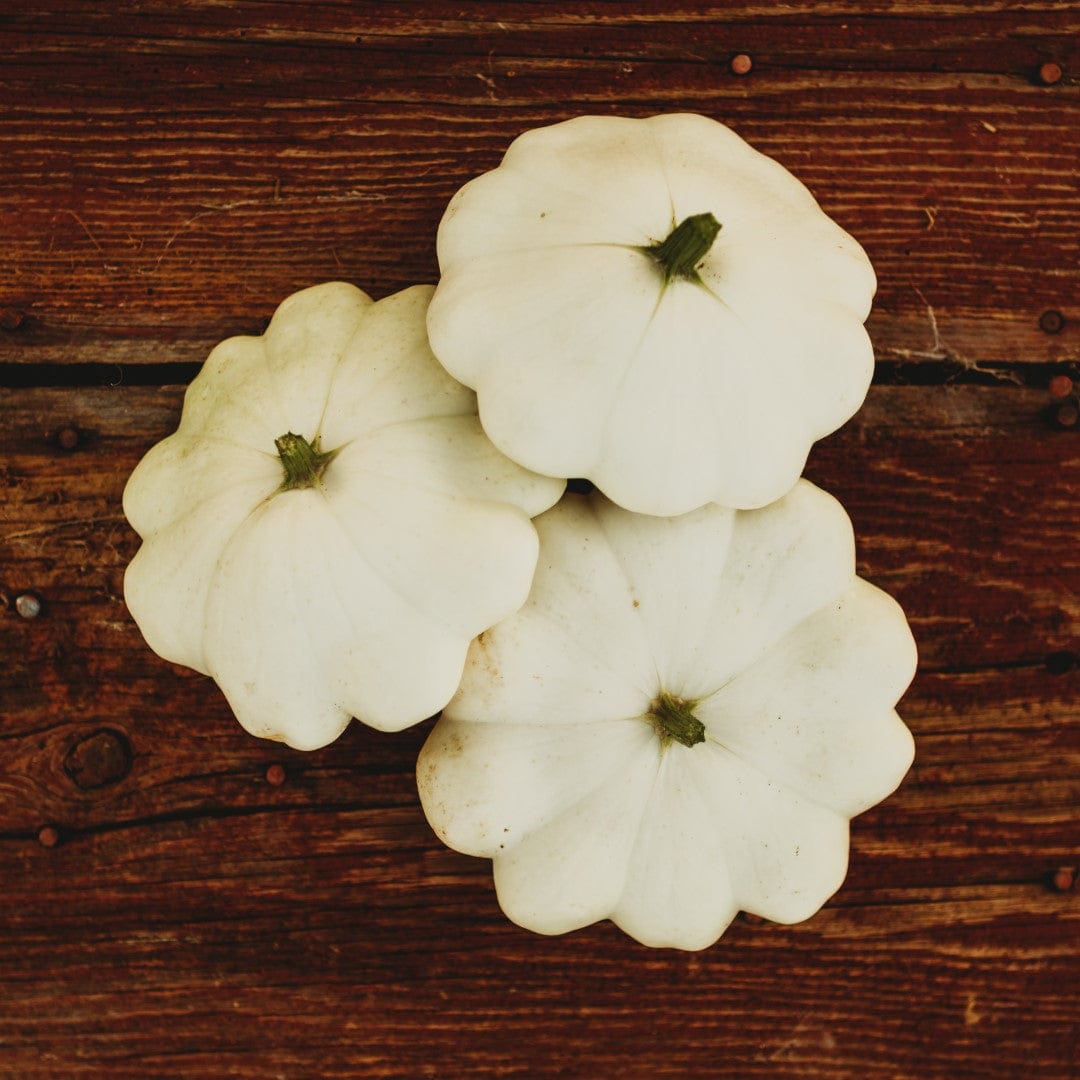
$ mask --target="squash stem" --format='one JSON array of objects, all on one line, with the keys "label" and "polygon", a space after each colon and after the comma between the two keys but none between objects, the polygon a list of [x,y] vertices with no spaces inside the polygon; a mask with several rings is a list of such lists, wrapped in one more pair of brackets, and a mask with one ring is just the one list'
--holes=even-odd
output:
[{"label": "squash stem", "polygon": [[652,704],[648,715],[654,721],[663,742],[674,740],[687,747],[691,747],[705,740],[705,729],[703,723],[692,713],[694,702],[689,702],[662,691]]},{"label": "squash stem", "polygon": [[696,267],[711,248],[721,228],[720,224],[711,212],[688,216],[662,241],[641,249],[658,263],[664,274],[666,283],[677,277],[695,281],[699,280]]},{"label": "squash stem", "polygon": [[312,444],[303,436],[289,432],[275,439],[275,445],[283,467],[284,477],[280,490],[285,491],[312,487],[319,481],[328,463],[335,455],[336,451],[326,452],[320,450],[318,435]]}]

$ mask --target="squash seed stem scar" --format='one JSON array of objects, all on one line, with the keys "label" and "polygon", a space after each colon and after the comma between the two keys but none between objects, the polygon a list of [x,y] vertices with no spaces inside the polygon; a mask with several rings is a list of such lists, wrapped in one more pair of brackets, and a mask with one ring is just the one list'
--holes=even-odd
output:
[{"label": "squash seed stem scar", "polygon": [[284,476],[280,491],[303,489],[315,486],[321,478],[326,467],[336,454],[337,450],[325,452],[321,450],[319,435],[310,443],[304,436],[289,432],[275,439],[275,446],[282,464]]},{"label": "squash seed stem scar", "polygon": [[670,694],[662,690],[650,707],[648,716],[653,722],[662,741],[666,746],[673,739],[688,748],[705,741],[705,728],[701,721],[693,714],[693,709],[697,702],[690,702]]},{"label": "squash seed stem scar", "polygon": [[689,216],[676,226],[664,240],[639,249],[657,262],[664,275],[665,284],[676,278],[682,278],[695,282],[700,280],[696,267],[711,248],[721,228],[720,224],[710,211]]}]

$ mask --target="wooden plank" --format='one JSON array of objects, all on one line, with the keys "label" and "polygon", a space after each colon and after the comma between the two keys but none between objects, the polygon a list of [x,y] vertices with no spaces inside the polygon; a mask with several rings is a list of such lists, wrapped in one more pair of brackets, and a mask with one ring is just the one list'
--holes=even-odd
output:
[{"label": "wooden plank", "polygon": [[[1080,558],[1075,542],[1076,431],[1055,429],[1048,420],[1048,391],[1005,386],[875,387],[857,418],[814,449],[807,475],[840,498],[854,520],[859,541],[860,570],[898,597],[910,614],[921,649],[924,670],[963,671],[973,667],[1042,666],[1050,655],[1075,648]],[[32,389],[0,391],[0,483],[5,491],[3,566],[18,567],[19,579],[3,581],[9,595],[20,589],[37,589],[51,605],[98,600],[79,616],[87,641],[110,641],[129,631],[120,601],[122,569],[137,543],[121,516],[122,483],[143,452],[176,426],[182,390],[120,387],[80,390]],[[77,446],[67,451],[60,444],[62,431],[74,433]],[[80,663],[90,663],[81,640],[74,652]]]},{"label": "wooden plank", "polygon": [[[390,2],[294,4],[264,0],[47,0],[0,8],[0,577],[0,1068],[10,1077],[483,1077],[960,1078],[1075,1077],[1080,1059],[1077,971],[1080,789],[1080,545],[1076,544],[1077,428],[1054,422],[1050,375],[1079,372],[1080,13],[1072,2],[845,0],[787,4]],[[453,189],[497,160],[518,131],[586,111],[641,115],[680,107],[713,114],[790,167],[867,247],[881,279],[870,327],[882,366],[864,410],[812,453],[807,475],[840,497],[855,523],[860,571],[898,597],[912,620],[922,662],[901,709],[917,740],[916,764],[896,795],[854,821],[849,877],[817,917],[791,928],[742,917],[715,947],[694,955],[642,949],[608,924],[549,940],[514,927],[497,910],[488,864],[441,848],[422,818],[411,770],[429,724],[392,736],[354,725],[334,745],[307,755],[245,735],[211,682],[152,655],[122,605],[122,570],[138,544],[119,508],[124,480],[142,453],[176,424],[185,380],[218,339],[258,331],[288,291],[336,276],[380,294],[435,276],[434,227]],[[43,602],[37,618],[20,617],[15,598],[33,593]],[[749,75],[731,71],[736,52],[753,58]],[[1038,74],[1051,61],[1063,70],[1055,83]]]},{"label": "wooden plank", "polygon": [[[347,884],[377,887],[387,873],[402,891],[427,888],[427,872],[399,865],[407,848],[426,863],[434,859],[455,882],[486,880],[488,870],[474,860],[436,858],[437,844],[418,811],[412,769],[427,726],[390,738],[354,724],[336,745],[307,755],[245,736],[208,680],[183,679],[171,671],[118,692],[96,681],[97,700],[56,711],[16,704],[5,725],[0,783],[0,836],[8,845],[0,859],[9,918],[24,926],[61,918],[38,910],[32,900],[44,883],[23,864],[44,826],[56,829],[72,879],[49,879],[47,892],[60,904],[71,890],[83,891],[78,917],[103,921],[139,916],[147,889],[172,882],[174,889],[153,904],[160,918],[183,919],[221,893],[235,892],[230,909],[255,916],[268,903],[334,904]],[[839,902],[874,906],[886,895],[896,902],[927,889],[1048,883],[1056,869],[1076,862],[1076,816],[1080,795],[1080,738],[1075,725],[1076,678],[990,673],[957,681],[920,675],[901,710],[917,738],[917,762],[900,792],[855,823],[852,870]],[[286,782],[278,788],[266,779],[271,764],[283,765]],[[108,881],[93,881],[94,866],[111,868]],[[363,848],[366,869],[359,869],[348,856]],[[222,842],[204,843],[207,830]]]},{"label": "wooden plank", "polygon": [[[300,902],[258,918],[236,917],[222,897],[178,924],[158,920],[149,906],[139,920],[103,927],[90,921],[22,931],[12,978],[20,996],[0,1022],[6,1062],[20,1076],[318,1075],[323,1076],[619,1076],[693,1075],[705,1065],[700,1046],[723,1047],[706,1059],[710,1077],[810,1076],[1067,1077],[1073,1061],[1075,1009],[1062,991],[1074,967],[1063,947],[1076,927],[1074,902],[1036,888],[971,890],[961,905],[942,898],[870,909],[867,920],[840,908],[825,912],[811,931],[736,924],[718,948],[699,955],[651,954],[623,940],[608,926],[563,939],[527,938],[510,924],[490,922],[488,889],[451,887],[458,905],[444,906],[449,887],[431,884],[411,906],[364,883],[340,891],[337,908]],[[191,838],[209,846],[226,839],[210,828]],[[176,886],[166,883],[144,895],[150,905]],[[405,852],[397,864],[413,870],[414,862]],[[323,867],[313,861],[304,868],[316,876]]]},{"label": "wooden plank", "polygon": [[842,60],[861,68],[919,70],[936,48],[943,53],[940,70],[1005,72],[1023,48],[1029,64],[1070,59],[1078,45],[1071,36],[1079,21],[1074,5],[1061,0],[1013,5],[996,0],[926,4],[924,0],[889,0],[775,4],[730,0],[721,6],[681,3],[623,4],[606,2],[582,11],[580,5],[528,0],[507,3],[475,2],[465,7],[444,1],[323,4],[320,10],[263,0],[152,2],[120,2],[92,9],[82,0],[56,0],[6,15],[8,33],[48,39],[61,51],[83,38],[123,39],[136,51],[152,50],[155,41],[167,40],[227,49],[254,42],[287,45],[395,44],[409,48],[419,41],[429,50],[486,56],[496,46],[519,48],[521,55],[591,55],[601,34],[604,51],[639,58],[693,58],[701,61],[727,58],[721,48],[734,35],[764,46],[777,46],[807,68]]},{"label": "wooden plank", "polygon": [[[224,335],[257,331],[287,292],[319,280],[346,278],[379,295],[437,276],[433,233],[447,199],[463,181],[496,164],[511,137],[528,128],[592,110],[645,114],[662,109],[691,109],[719,117],[803,178],[831,214],[864,243],[880,275],[880,291],[870,326],[880,358],[968,366],[1007,361],[1063,362],[1080,359],[1080,326],[1073,310],[1080,278],[1075,172],[1080,156],[1080,93],[1070,77],[1042,86],[1032,73],[1050,59],[1076,70],[1080,23],[1073,5],[943,7],[930,18],[919,4],[837,5],[771,15],[760,3],[717,12],[682,6],[642,18],[620,5],[601,6],[587,18],[558,4],[477,5],[467,20],[451,5],[122,5],[91,14],[81,4],[55,4],[0,24],[6,55],[0,135],[0,261],[14,269],[0,296],[0,363],[197,362]],[[740,79],[727,65],[734,51],[755,53],[751,75]]]},{"label": "wooden plank", "polygon": [[[113,512],[127,467],[175,422],[179,390],[7,391],[3,399],[5,484],[4,520],[4,589],[13,566],[43,585],[45,613],[30,623],[4,612],[2,654],[20,659],[3,671],[4,752],[0,759],[0,1070],[22,1077],[237,1075],[408,1076],[678,1075],[773,1076],[1065,1077],[1075,1054],[1075,1000],[1061,993],[1075,967],[1076,895],[1051,888],[1055,869],[1074,863],[1080,755],[1074,718],[1078,672],[981,656],[978,636],[962,637],[957,658],[972,671],[923,669],[903,708],[919,744],[916,767],[897,795],[855,822],[849,881],[819,917],[795,928],[739,923],[716,948],[695,956],[646,952],[606,925],[551,941],[515,929],[497,913],[486,864],[441,849],[420,816],[410,772],[424,729],[387,736],[355,726],[332,747],[306,756],[244,736],[209,683],[151,657],[122,613],[118,575],[134,544]],[[881,479],[852,482],[852,459],[877,437],[895,475],[934,444],[940,461],[972,445],[975,459],[1029,460],[1051,448],[1066,491],[1077,466],[1070,436],[1041,428],[1040,394],[1008,388],[942,388],[924,410],[925,389],[876,388],[866,409],[819,461],[820,480],[846,481],[853,512],[886,533]],[[902,549],[862,533],[865,569],[904,574]],[[1075,634],[1075,611],[1034,607],[1030,635]],[[1075,596],[1075,555],[1038,571]],[[1028,508],[1052,523],[1057,493],[1029,483],[1041,500]],[[940,652],[953,631],[931,620],[919,636]],[[73,424],[83,440],[74,451],[56,445],[57,423]],[[914,546],[913,514],[900,514],[893,527]],[[941,500],[958,525],[970,502]],[[285,764],[285,784],[265,780],[270,763]],[[43,824],[58,829],[55,848],[36,839]],[[969,459],[960,461],[953,484],[966,491]],[[923,594],[913,585],[910,612],[918,619]],[[35,540],[20,534],[29,513]]]},{"label": "wooden plank", "polygon": [[[901,599],[919,640],[922,666],[903,708],[920,744],[916,767],[900,795],[864,818],[852,887],[873,889],[1040,880],[1075,854],[1075,811],[1080,795],[1080,732],[1069,722],[1080,676],[1080,554],[1075,544],[1076,434],[1046,425],[1047,393],[1016,387],[875,387],[858,418],[814,450],[809,475],[843,500],[856,524],[861,572]],[[163,843],[161,832],[205,818],[250,830],[265,815],[300,814],[310,840],[313,813],[331,814],[319,842],[336,851],[337,815],[390,813],[365,843],[386,865],[408,814],[413,815],[408,844],[432,846],[416,813],[411,768],[423,731],[387,737],[355,725],[338,745],[308,756],[249,738],[238,728],[212,682],[159,660],[148,651],[122,605],[122,572],[138,543],[119,511],[122,485],[141,453],[176,425],[182,389],[118,388],[2,391],[0,583],[9,604],[0,625],[5,749],[0,765],[0,834],[24,844],[48,824],[79,845],[105,843],[116,833],[130,850],[134,875]],[[190,884],[198,894],[211,887],[222,852],[212,847]],[[37,620],[19,619],[11,602],[22,591],[34,591],[45,605]],[[127,905],[106,889],[83,902],[101,918]],[[282,791],[267,788],[266,768],[282,762],[291,781]],[[253,848],[268,855],[273,847],[261,833]],[[180,861],[191,878],[187,848]]]}]

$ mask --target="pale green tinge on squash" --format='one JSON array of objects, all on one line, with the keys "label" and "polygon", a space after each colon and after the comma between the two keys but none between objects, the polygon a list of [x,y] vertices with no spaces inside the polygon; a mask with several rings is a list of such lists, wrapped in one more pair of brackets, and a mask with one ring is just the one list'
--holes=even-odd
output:
[{"label": "pale green tinge on squash", "polygon": [[[537,520],[541,555],[527,605],[473,642],[462,684],[421,751],[417,773],[422,806],[438,836],[453,849],[493,859],[498,898],[509,918],[541,933],[562,933],[608,917],[644,944],[696,949],[714,942],[740,908],[783,923],[807,919],[839,888],[847,868],[849,819],[894,791],[912,762],[913,739],[893,708],[916,670],[915,643],[895,601],[856,576],[851,523],[836,500],[804,481],[764,510],[734,511],[713,505],[672,520],[631,514],[600,497],[568,497]],[[705,729],[705,741],[688,746],[660,736],[651,710],[662,692],[688,702]]]},{"label": "pale green tinge on squash", "polygon": [[[861,406],[873,372],[873,352],[864,325],[877,282],[862,247],[822,212],[808,190],[786,170],[715,121],[687,113],[647,118],[583,117],[524,133],[511,145],[499,167],[469,182],[453,197],[439,227],[438,252],[442,276],[429,311],[429,332],[436,356],[457,379],[478,391],[480,420],[496,445],[516,461],[546,475],[588,477],[616,503],[639,513],[677,515],[712,501],[741,509],[767,505],[795,485],[813,441],[836,429]],[[647,252],[688,218],[707,212],[716,217],[721,231],[690,277],[670,279]]]},{"label": "pale green tinge on squash", "polygon": [[[471,638],[518,607],[528,594],[538,545],[530,518],[556,502],[564,483],[531,474],[499,454],[479,426],[474,393],[457,383],[435,362],[426,341],[425,316],[432,289],[419,285],[375,303],[354,286],[335,281],[299,292],[280,305],[263,337],[237,337],[219,344],[187,391],[178,431],[153,448],[134,471],[124,493],[124,512],[144,541],[125,575],[125,599],[148,644],[162,656],[216,678],[241,723],[251,732],[309,750],[336,739],[353,715],[377,728],[398,729],[435,714],[455,691]],[[335,454],[313,486],[283,491],[284,472],[274,441],[289,433]]]}]

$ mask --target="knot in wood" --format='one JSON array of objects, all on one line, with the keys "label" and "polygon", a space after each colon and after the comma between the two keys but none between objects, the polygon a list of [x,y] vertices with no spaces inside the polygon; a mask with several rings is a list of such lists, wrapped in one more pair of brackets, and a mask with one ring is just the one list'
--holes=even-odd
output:
[{"label": "knot in wood", "polygon": [[112,729],[102,728],[77,741],[69,750],[64,759],[63,766],[65,773],[80,790],[94,790],[117,782],[124,778],[130,770],[132,758],[132,749],[129,741],[125,735]]}]

